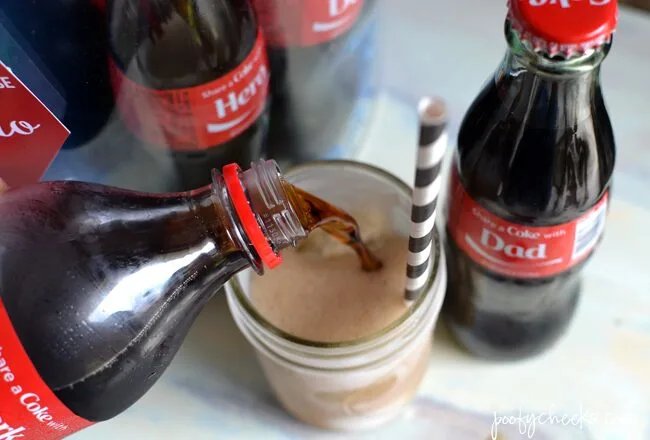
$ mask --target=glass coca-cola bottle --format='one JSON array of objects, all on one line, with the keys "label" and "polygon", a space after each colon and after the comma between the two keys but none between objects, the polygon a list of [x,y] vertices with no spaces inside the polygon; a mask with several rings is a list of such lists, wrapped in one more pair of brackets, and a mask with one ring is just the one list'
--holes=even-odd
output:
[{"label": "glass coca-cola bottle", "polygon": [[233,162],[244,166],[262,156],[262,147],[268,123],[268,88],[270,75],[264,39],[248,0],[108,0],[108,21],[111,50],[110,63],[113,87],[124,124],[153,154],[164,159],[169,155],[176,169],[179,184],[171,190],[186,190],[207,184],[211,168]]},{"label": "glass coca-cola bottle", "polygon": [[267,42],[271,73],[271,91],[273,102],[271,110],[268,143],[268,155],[278,161],[282,167],[317,159],[328,158],[351,119],[355,106],[363,90],[371,81],[372,56],[367,55],[368,48],[372,49],[375,33],[376,0],[252,0]]},{"label": "glass coca-cola bottle", "polygon": [[7,438],[9,432],[17,438],[46,440],[62,438],[95,422],[112,418],[137,401],[160,377],[173,358],[198,312],[229,277],[249,266],[261,274],[264,266],[273,267],[280,263],[279,250],[296,245],[312,226],[305,217],[301,200],[282,177],[274,161],[260,162],[242,173],[235,164],[224,167],[223,174],[214,172],[212,184],[190,192],[165,194],[140,193],[105,186],[69,181],[47,182],[10,190],[0,196],[0,425],[0,437]]},{"label": "glass coca-cola bottle", "polygon": [[511,0],[505,28],[509,49],[501,65],[468,110],[461,125],[451,174],[446,213],[446,224],[449,283],[444,312],[453,333],[462,344],[476,355],[491,358],[514,359],[535,355],[552,346],[566,330],[576,309],[581,288],[580,273],[600,242],[604,231],[615,159],[615,142],[600,85],[600,65],[610,48],[617,18],[616,0]]}]

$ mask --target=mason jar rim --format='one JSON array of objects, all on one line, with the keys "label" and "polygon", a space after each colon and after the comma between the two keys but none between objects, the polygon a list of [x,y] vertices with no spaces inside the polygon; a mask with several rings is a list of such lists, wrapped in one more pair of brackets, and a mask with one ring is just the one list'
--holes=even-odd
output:
[{"label": "mason jar rim", "polygon": [[[378,331],[362,337],[344,341],[330,342],[316,341],[295,336],[275,326],[262,316],[250,302],[236,276],[232,277],[228,282],[234,294],[234,298],[250,317],[264,329],[273,335],[294,344],[305,347],[317,349],[348,349],[361,348],[366,344],[382,338],[404,325],[415,312],[419,310],[429,296],[436,293],[433,288],[440,271],[441,253],[441,245],[438,230],[434,227],[432,239],[432,248],[430,264],[430,272],[422,292],[403,315]],[[352,160],[342,159],[333,159],[331,160],[317,160],[291,167],[287,172],[283,173],[283,179],[296,172],[313,168],[330,168],[346,166],[362,170],[377,175],[393,184],[410,200],[412,196],[412,188],[401,179],[385,170],[370,164]]]}]

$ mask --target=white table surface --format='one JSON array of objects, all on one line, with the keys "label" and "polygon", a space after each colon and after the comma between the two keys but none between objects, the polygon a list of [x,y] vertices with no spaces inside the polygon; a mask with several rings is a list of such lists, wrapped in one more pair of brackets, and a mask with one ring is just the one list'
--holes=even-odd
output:
[{"label": "white table surface", "polygon": [[[616,133],[618,152],[612,208],[604,242],[586,269],[582,303],[568,333],[553,349],[538,358],[518,363],[488,363],[471,358],[452,343],[442,326],[438,326],[429,371],[417,395],[400,419],[374,432],[348,435],[318,431],[295,421],[278,406],[247,343],[231,319],[224,297],[216,297],[200,316],[169,370],[144,398],[120,416],[74,435],[74,440],[143,439],[385,439],[486,440],[495,416],[522,414],[522,418],[553,413],[559,418],[566,415],[582,422],[576,426],[562,426],[538,419],[533,435],[518,433],[518,426],[498,426],[507,439],[574,440],[650,440],[650,233],[650,141],[650,15],[622,8],[619,27],[612,51],[603,66],[602,83]],[[411,183],[417,128],[414,106],[421,94],[438,94],[446,99],[451,109],[450,136],[453,144],[462,115],[505,52],[503,25],[506,1],[484,0],[433,1],[429,0],[385,0],[382,12],[382,86],[359,159],[385,168]]]}]

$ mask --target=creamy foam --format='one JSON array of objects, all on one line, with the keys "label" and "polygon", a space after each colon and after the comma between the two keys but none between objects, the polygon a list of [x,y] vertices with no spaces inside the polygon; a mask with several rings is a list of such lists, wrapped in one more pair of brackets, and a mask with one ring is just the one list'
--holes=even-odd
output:
[{"label": "creamy foam", "polygon": [[320,231],[314,231],[300,248],[283,251],[283,264],[261,277],[253,275],[251,299],[258,311],[272,324],[290,334],[305,339],[324,342],[340,342],[365,337],[381,330],[402,316],[407,309],[403,297],[408,238],[385,231],[382,221],[360,221],[362,235],[370,248],[385,265],[378,272],[365,272],[361,270],[358,258],[353,251]]}]

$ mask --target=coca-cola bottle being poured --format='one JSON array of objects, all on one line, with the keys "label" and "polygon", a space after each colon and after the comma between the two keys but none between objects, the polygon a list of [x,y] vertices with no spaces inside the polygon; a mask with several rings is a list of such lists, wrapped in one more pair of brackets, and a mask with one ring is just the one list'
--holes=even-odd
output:
[{"label": "coca-cola bottle being poured", "polygon": [[6,438],[9,431],[16,438],[46,440],[62,438],[93,423],[114,417],[135,402],[157,381],[172,360],[198,312],[229,277],[249,266],[261,274],[263,265],[271,268],[281,263],[280,251],[301,241],[313,227],[328,226],[336,237],[359,250],[358,229],[342,211],[333,211],[328,220],[310,210],[315,198],[297,190],[283,179],[274,161],[265,161],[243,172],[234,164],[224,167],[223,174],[214,172],[212,184],[187,193],[149,194],[71,181],[47,182],[15,189],[0,195],[0,424],[0,438]]},{"label": "coca-cola bottle being poured", "polygon": [[500,67],[470,107],[461,125],[451,174],[446,221],[449,284],[444,311],[453,333],[471,352],[484,357],[514,359],[534,355],[552,346],[567,329],[579,300],[581,270],[600,242],[604,230],[615,158],[615,142],[600,86],[600,65],[610,48],[617,17],[616,0],[555,1],[535,0],[511,0],[506,24],[506,33],[509,49]]},{"label": "coca-cola bottle being poured", "polygon": [[178,189],[186,190],[205,184],[213,167],[235,162],[243,166],[260,157],[268,123],[267,106],[269,71],[264,41],[251,6],[247,0],[109,0],[108,9],[112,80],[123,122],[149,149],[162,155],[170,154],[180,181]]},{"label": "coca-cola bottle being poured", "polygon": [[263,267],[274,268],[281,263],[280,250],[296,245],[317,227],[322,229],[357,252],[364,270],[376,270],[382,266],[361,240],[358,224],[347,213],[285,181],[274,160],[255,162],[244,172],[235,163],[224,166],[223,173],[212,172],[212,184],[192,191],[163,194],[148,194],[92,184],[68,181],[46,182],[14,189],[0,196],[0,430],[0,439],[19,438],[45,440],[59,439],[81,429],[116,416],[138,400],[159,379],[175,355],[199,311],[230,277],[248,267],[263,275]]}]

